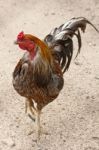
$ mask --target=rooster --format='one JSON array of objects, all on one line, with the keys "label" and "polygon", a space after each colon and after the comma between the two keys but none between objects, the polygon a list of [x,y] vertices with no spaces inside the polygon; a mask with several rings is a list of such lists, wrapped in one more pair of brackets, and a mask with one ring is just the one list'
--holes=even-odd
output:
[{"label": "rooster", "polygon": [[54,28],[44,39],[45,40],[41,40],[35,36],[30,34],[24,34],[24,32],[20,32],[17,37],[17,39],[15,42],[20,48],[21,49],[26,51],[23,56],[19,61],[14,70],[13,75],[13,85],[16,91],[22,96],[26,98],[25,108],[25,112],[27,112],[27,107],[30,111],[32,116],[36,116],[38,137],[40,137],[41,130],[40,121],[40,117],[42,109],[48,104],[57,98],[64,85],[64,80],[63,75],[68,69],[70,65],[73,53],[73,39],[72,41],[73,36],[76,36],[78,41],[78,49],[76,57],[80,52],[80,51],[82,44],[80,30],[80,28],[82,32],[84,32],[86,28],[86,24],[90,24],[97,32],[99,32],[94,25],[85,18],[81,17],[77,17],[79,18],[73,18],[60,26],[58,28]]}]

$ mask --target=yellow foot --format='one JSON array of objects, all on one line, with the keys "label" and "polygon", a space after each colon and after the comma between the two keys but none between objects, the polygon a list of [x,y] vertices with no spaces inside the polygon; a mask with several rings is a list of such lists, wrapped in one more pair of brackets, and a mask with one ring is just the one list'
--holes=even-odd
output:
[{"label": "yellow foot", "polygon": [[37,141],[39,141],[42,135],[50,135],[50,133],[42,128],[41,126],[38,131],[37,129]]}]

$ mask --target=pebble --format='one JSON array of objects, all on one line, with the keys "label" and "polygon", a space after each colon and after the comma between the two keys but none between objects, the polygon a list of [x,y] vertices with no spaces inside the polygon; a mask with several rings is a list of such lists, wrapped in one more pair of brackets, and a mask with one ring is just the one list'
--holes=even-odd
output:
[{"label": "pebble", "polygon": [[99,80],[99,77],[96,76],[95,79]]},{"label": "pebble", "polygon": [[51,15],[55,15],[54,11],[53,13],[52,11]]},{"label": "pebble", "polygon": [[74,61],[75,65],[81,66],[82,64],[79,62],[75,61],[75,63]]}]

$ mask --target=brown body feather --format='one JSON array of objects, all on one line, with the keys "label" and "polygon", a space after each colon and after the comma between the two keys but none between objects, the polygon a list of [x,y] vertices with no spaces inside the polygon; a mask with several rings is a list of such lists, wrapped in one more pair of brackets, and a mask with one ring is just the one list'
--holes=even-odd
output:
[{"label": "brown body feather", "polygon": [[[38,69],[36,71],[35,69],[36,65],[34,68],[33,62],[32,62],[28,59],[28,55],[27,52],[19,62],[17,65],[13,74],[13,84],[15,89],[20,95],[25,97],[29,99],[33,99],[37,104],[37,108],[40,110],[46,105],[55,99],[59,94],[59,93],[63,86],[63,78],[61,70],[59,66],[55,61],[53,69],[49,67],[52,67],[50,66],[44,66],[44,62],[42,63],[39,57],[40,64]],[[37,63],[39,63],[38,61]],[[46,69],[47,67],[47,71]]]}]

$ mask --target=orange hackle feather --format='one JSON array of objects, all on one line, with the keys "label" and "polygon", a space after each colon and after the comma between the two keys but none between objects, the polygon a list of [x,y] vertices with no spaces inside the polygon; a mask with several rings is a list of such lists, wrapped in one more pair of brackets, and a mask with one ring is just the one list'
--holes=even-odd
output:
[{"label": "orange hackle feather", "polygon": [[51,52],[47,45],[41,40],[35,36],[34,35],[26,34],[25,33],[25,38],[28,38],[33,41],[40,47],[42,56],[43,56],[45,60],[46,60],[50,63],[51,63],[52,57]]}]

